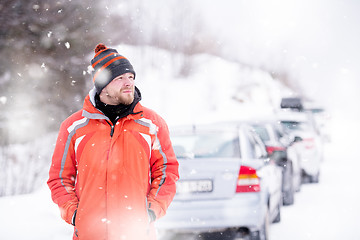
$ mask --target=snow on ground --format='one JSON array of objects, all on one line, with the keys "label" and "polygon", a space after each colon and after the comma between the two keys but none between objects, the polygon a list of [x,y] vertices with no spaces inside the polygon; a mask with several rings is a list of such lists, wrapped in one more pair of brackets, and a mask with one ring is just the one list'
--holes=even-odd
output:
[{"label": "snow on ground", "polygon": [[0,198],[0,239],[5,240],[59,240],[72,239],[72,234],[73,228],[60,219],[60,212],[57,206],[52,201],[50,195],[50,190],[45,186],[33,194],[4,197]]},{"label": "snow on ground", "polygon": [[332,240],[339,239],[356,240],[360,239],[360,189],[358,185],[359,181],[360,157],[358,150],[360,145],[356,140],[356,134],[351,133],[360,133],[360,128],[356,122],[339,122],[335,117],[333,125],[332,142],[325,145],[325,158],[322,166],[320,180],[320,184],[303,184],[300,192],[296,196],[294,206],[287,206],[282,208],[282,218],[280,223],[272,225],[270,229],[271,240],[312,240],[327,239]]},{"label": "snow on ground", "polygon": [[322,167],[322,173],[319,184],[304,184],[300,192],[296,196],[294,206],[287,206],[282,208],[282,218],[280,223],[272,225],[270,229],[271,240],[308,240],[329,239],[333,240],[338,239],[356,240],[360,239],[360,233],[359,229],[360,225],[360,204],[359,206],[360,199],[359,188],[355,184],[359,182],[358,175],[360,165],[345,159],[341,156],[331,155],[330,152],[331,148],[337,148],[332,144],[327,147],[328,153]]}]

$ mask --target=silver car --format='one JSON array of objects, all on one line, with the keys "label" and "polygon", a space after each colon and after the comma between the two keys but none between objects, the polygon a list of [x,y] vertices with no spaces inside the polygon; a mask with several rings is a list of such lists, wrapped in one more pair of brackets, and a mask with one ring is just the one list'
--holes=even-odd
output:
[{"label": "silver car", "polygon": [[279,122],[272,120],[262,120],[254,122],[252,125],[263,141],[266,147],[266,149],[271,159],[273,159],[278,165],[282,167],[283,171],[282,192],[283,190],[283,205],[291,205],[294,203],[294,199],[295,191],[300,191],[302,179],[301,173],[300,153],[298,148],[292,140],[284,131]]},{"label": "silver car", "polygon": [[193,234],[197,236],[201,235],[203,239],[214,234],[219,234],[215,239],[220,239],[226,235],[226,239],[246,236],[252,239],[268,239],[268,230],[270,222],[280,222],[280,209],[282,205],[282,194],[281,189],[282,169],[269,159],[262,141],[250,126],[242,124],[219,123],[219,124],[202,125],[182,127],[177,129],[171,129],[171,140],[180,165],[180,179],[177,183],[177,193],[165,216],[156,223],[160,239],[174,239],[170,236],[176,235],[176,239],[183,234]]},{"label": "silver car", "polygon": [[302,172],[302,177],[304,182],[311,181],[309,182],[315,183],[319,182],[319,177],[321,168],[321,164],[323,160],[323,140],[315,123],[312,113],[308,112],[282,111],[277,114],[278,119],[284,127],[297,141],[295,145],[300,153],[301,164]]}]

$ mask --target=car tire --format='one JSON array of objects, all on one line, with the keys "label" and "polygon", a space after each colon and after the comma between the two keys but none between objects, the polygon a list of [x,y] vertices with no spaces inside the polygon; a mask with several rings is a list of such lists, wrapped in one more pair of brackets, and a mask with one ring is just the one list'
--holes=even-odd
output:
[{"label": "car tire", "polygon": [[294,204],[294,200],[295,194],[293,179],[293,172],[294,171],[290,170],[290,175],[292,175],[288,178],[291,179],[291,183],[289,189],[287,189],[287,191],[283,193],[283,205],[290,205]]},{"label": "car tire", "polygon": [[283,201],[283,205],[286,206],[292,205],[294,204],[295,192],[293,187],[292,185],[291,189],[290,189],[284,194]]},{"label": "car tire", "polygon": [[297,178],[299,178],[297,182],[296,191],[296,192],[300,192],[301,190],[302,184],[301,175]]},{"label": "car tire", "polygon": [[302,171],[301,180],[302,184],[306,184],[311,183],[311,176],[307,174],[303,169]]},{"label": "car tire", "polygon": [[272,223],[279,223],[281,220],[281,203],[279,203],[277,207],[277,214],[275,218],[273,219]]},{"label": "car tire", "polygon": [[319,183],[319,176],[320,174],[319,171],[316,175],[310,176],[310,183]]}]

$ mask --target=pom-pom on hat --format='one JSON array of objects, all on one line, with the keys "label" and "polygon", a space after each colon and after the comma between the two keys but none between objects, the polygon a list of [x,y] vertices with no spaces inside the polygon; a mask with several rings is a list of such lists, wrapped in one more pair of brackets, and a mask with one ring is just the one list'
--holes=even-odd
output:
[{"label": "pom-pom on hat", "polygon": [[133,73],[135,78],[135,72],[131,64],[128,59],[118,53],[116,49],[107,48],[104,44],[101,43],[96,46],[95,51],[95,57],[91,60],[91,64],[94,70],[92,73],[93,80],[96,90],[98,94],[116,77],[125,73],[129,72]]}]

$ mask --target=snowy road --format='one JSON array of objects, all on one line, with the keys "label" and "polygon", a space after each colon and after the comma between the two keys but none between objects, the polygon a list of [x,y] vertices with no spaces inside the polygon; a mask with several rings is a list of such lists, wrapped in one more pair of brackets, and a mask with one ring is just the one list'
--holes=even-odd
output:
[{"label": "snowy road", "polygon": [[356,240],[360,240],[360,189],[358,185],[360,182],[360,177],[359,173],[360,167],[360,155],[350,151],[355,149],[351,147],[347,147],[343,144],[339,145],[333,143],[327,145],[325,151],[325,160],[323,163],[321,176],[319,184],[304,184],[300,192],[296,196],[294,206],[287,206],[282,208],[282,218],[280,223],[272,225],[270,229],[270,240],[312,240],[329,239],[333,240],[337,239]]}]

